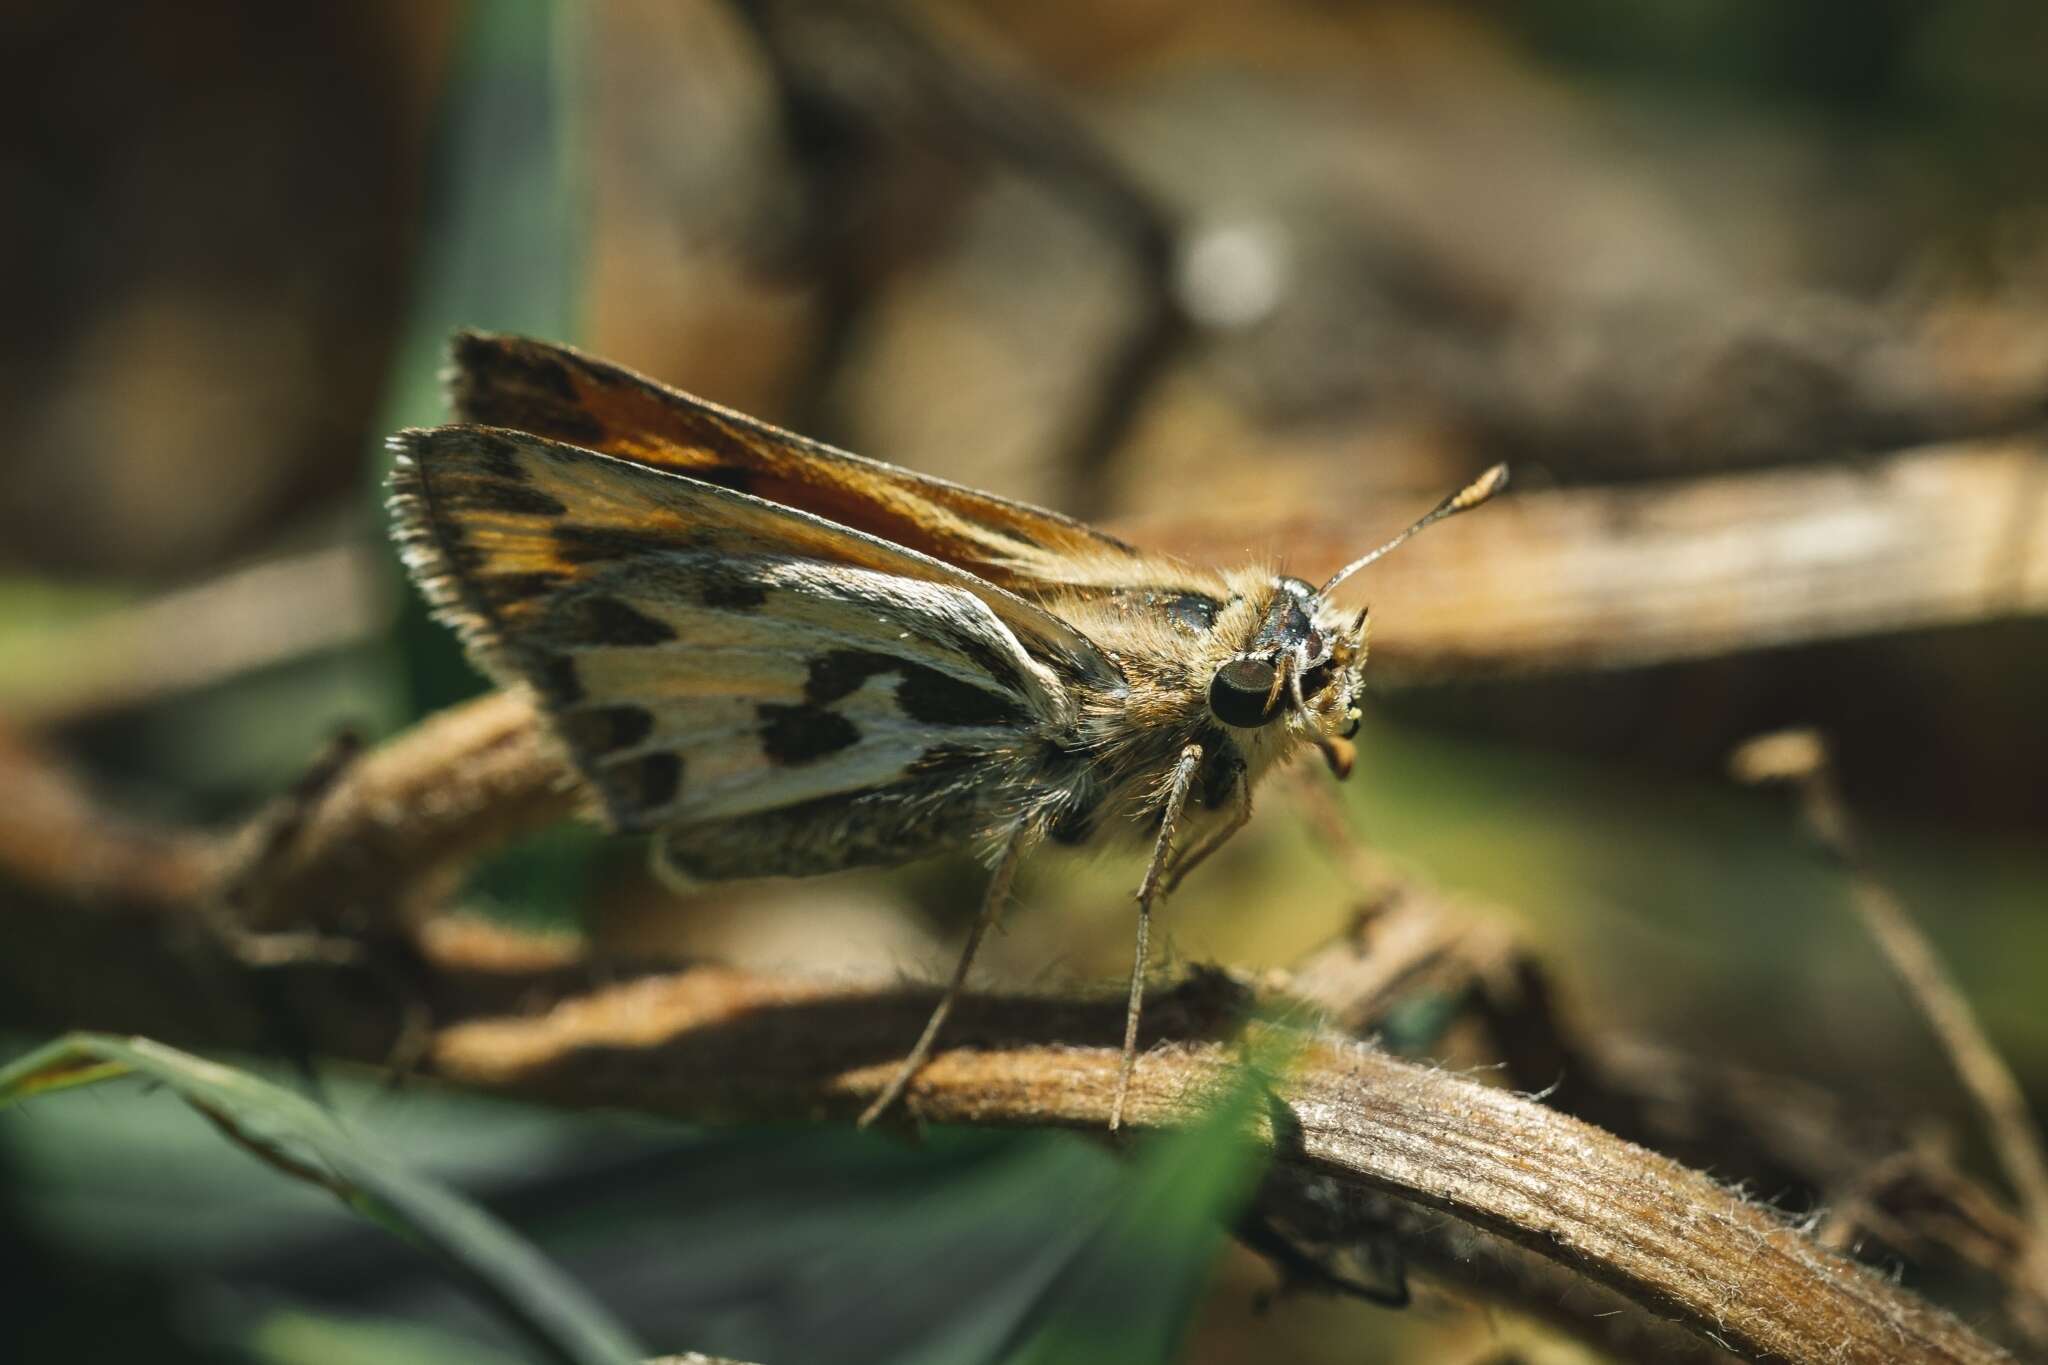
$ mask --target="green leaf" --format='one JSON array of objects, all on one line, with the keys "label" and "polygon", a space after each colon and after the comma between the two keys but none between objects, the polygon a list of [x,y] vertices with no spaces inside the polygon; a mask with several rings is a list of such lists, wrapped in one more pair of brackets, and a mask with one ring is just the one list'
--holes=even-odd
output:
[{"label": "green leaf", "polygon": [[288,1307],[270,1311],[248,1326],[233,1344],[259,1365],[418,1365],[513,1365],[503,1354],[479,1347],[477,1343],[434,1328],[374,1318],[351,1318]]},{"label": "green leaf", "polygon": [[131,1074],[164,1084],[245,1150],[282,1172],[330,1190],[346,1204],[435,1256],[552,1359],[580,1365],[623,1365],[644,1355],[608,1314],[534,1249],[478,1207],[416,1174],[344,1128],[336,1118],[307,1099],[259,1078],[146,1040],[74,1033],[0,1069],[0,1111],[39,1095]]},{"label": "green leaf", "polygon": [[[1059,1281],[1042,1300],[1031,1334],[1005,1354],[1006,1365],[1083,1365],[1171,1360],[1228,1228],[1251,1195],[1266,1158],[1266,1148],[1250,1136],[1269,1095],[1269,1077],[1286,1059],[1255,1051],[1234,1085],[1200,1125],[1155,1139],[1142,1154],[1091,1243],[1067,1265]],[[1253,1036],[1276,1040],[1285,1035],[1266,1029]]]},{"label": "green leaf", "polygon": [[[464,27],[440,105],[411,298],[375,427],[382,432],[449,421],[441,381],[451,332],[466,326],[574,341],[580,312],[586,178],[578,152],[577,111],[589,100],[577,34],[588,15],[548,0],[496,0],[467,7]],[[569,835],[528,842],[491,860],[480,874],[480,896],[515,921],[561,925],[595,867],[596,840]],[[418,717],[481,693],[489,684],[467,658],[453,631],[432,617],[421,595],[394,573],[393,588],[403,596],[391,639],[408,709]],[[371,465],[376,520],[381,528],[389,454],[380,449]]]},{"label": "green leaf", "polygon": [[[452,329],[474,327],[571,340],[576,330],[582,249],[583,178],[576,152],[575,110],[584,98],[573,33],[584,15],[545,0],[499,0],[466,7],[466,22],[440,106],[411,301],[377,424],[381,431],[448,420],[439,379]],[[418,593],[407,590],[396,634],[415,712],[422,715],[479,693],[485,682],[467,662],[452,632],[430,618]],[[375,462],[374,502],[381,508],[388,462],[381,452]]]}]

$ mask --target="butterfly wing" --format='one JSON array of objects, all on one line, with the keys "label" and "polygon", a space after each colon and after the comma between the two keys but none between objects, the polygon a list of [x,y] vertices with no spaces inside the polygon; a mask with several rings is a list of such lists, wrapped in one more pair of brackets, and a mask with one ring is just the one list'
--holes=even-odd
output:
[{"label": "butterfly wing", "polygon": [[466,426],[400,433],[392,505],[406,561],[434,604],[499,681],[529,683],[542,697],[554,728],[618,829],[721,832],[684,865],[706,876],[809,871],[910,856],[960,834],[986,804],[965,776],[997,758],[1013,761],[1072,732],[1075,688],[1112,683],[1116,667],[1059,618],[955,567],[783,505],[524,433]]},{"label": "butterfly wing", "polygon": [[758,496],[962,568],[985,581],[1027,596],[1122,590],[1211,592],[1212,578],[1138,549],[1070,518],[808,440],[557,344],[517,337],[463,331],[455,336],[447,379],[452,400],[462,420],[531,432]]}]

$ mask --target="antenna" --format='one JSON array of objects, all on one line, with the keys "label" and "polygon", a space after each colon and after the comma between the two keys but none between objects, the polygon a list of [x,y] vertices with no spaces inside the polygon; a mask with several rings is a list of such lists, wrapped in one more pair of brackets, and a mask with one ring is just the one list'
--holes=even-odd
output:
[{"label": "antenna", "polygon": [[1322,586],[1317,595],[1323,598],[1351,576],[1366,567],[1432,524],[1482,505],[1504,489],[1508,482],[1508,466],[1503,463],[1491,467],[1462,489],[1444,499],[1436,507],[1386,543],[1340,570]]}]

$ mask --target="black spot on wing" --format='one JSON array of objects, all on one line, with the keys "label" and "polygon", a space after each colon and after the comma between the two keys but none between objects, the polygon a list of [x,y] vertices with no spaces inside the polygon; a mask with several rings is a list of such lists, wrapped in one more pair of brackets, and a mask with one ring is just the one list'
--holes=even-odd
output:
[{"label": "black spot on wing", "polygon": [[[756,610],[768,601],[774,586],[763,577],[773,567],[769,560],[712,553],[673,541],[659,560],[640,559],[629,566],[637,590],[650,598],[694,602],[719,611],[744,612]],[[627,566],[606,566],[600,573],[626,572]]]},{"label": "black spot on wing", "polygon": [[568,508],[556,498],[524,483],[483,477],[468,476],[445,478],[436,493],[436,505],[445,510],[554,518],[566,515]]},{"label": "black spot on wing", "polygon": [[904,661],[893,656],[871,651],[843,649],[828,651],[815,657],[808,667],[804,691],[806,701],[820,705],[841,699],[859,689],[866,680],[878,674],[899,670],[905,666]]},{"label": "black spot on wing", "polygon": [[472,582],[479,598],[494,609],[501,609],[548,596],[566,586],[569,581],[564,575],[545,571],[516,573],[480,574]]},{"label": "black spot on wing", "polygon": [[582,404],[566,360],[529,344],[465,333],[456,338],[452,353],[458,373],[457,395],[466,418],[585,445],[595,445],[605,440],[606,429]]},{"label": "black spot on wing", "polygon": [[819,708],[855,693],[872,677],[891,673],[901,675],[893,694],[904,713],[912,719],[935,726],[971,727],[1014,726],[1028,722],[1028,714],[1010,699],[921,664],[874,651],[846,649],[825,652],[812,660],[807,672],[804,693],[807,703]]},{"label": "black spot on wing", "polygon": [[473,415],[492,424],[529,432],[577,446],[600,447],[610,438],[607,428],[586,409],[573,402],[558,403],[523,393],[509,392],[488,395],[484,400],[465,404]]},{"label": "black spot on wing", "polygon": [[670,626],[643,613],[617,598],[598,594],[583,594],[566,599],[549,615],[547,627],[558,638],[573,644],[605,646],[655,646],[675,640],[676,634]]},{"label": "black spot on wing", "polygon": [[524,482],[528,476],[520,457],[520,447],[510,439],[496,432],[474,430],[452,438],[461,441],[461,447],[472,463],[496,478],[511,482]]},{"label": "black spot on wing", "polygon": [[[752,494],[760,481],[755,471],[727,465],[692,468],[681,472],[684,477],[739,493]],[[708,447],[716,448],[716,442],[703,442]]]},{"label": "black spot on wing", "polygon": [[790,450],[801,451],[808,443],[793,435],[754,427],[703,408],[694,408],[689,414],[689,444],[715,457],[715,465],[682,471],[685,476],[739,492],[753,494],[764,481],[775,477],[777,464],[788,460]]},{"label": "black spot on wing", "polygon": [[627,748],[647,738],[654,728],[654,716],[643,707],[632,705],[615,705],[572,711],[557,718],[556,726],[565,742],[579,753],[601,754]]},{"label": "black spot on wing", "polygon": [[683,758],[677,753],[664,751],[603,767],[595,775],[611,809],[623,817],[621,823],[632,823],[631,816],[649,813],[672,804],[680,790],[684,766]]},{"label": "black spot on wing", "polygon": [[565,563],[580,564],[620,558],[671,554],[689,548],[689,541],[671,532],[633,530],[629,528],[562,522],[550,528],[556,554]]},{"label": "black spot on wing", "polygon": [[899,705],[911,718],[933,725],[973,727],[1012,726],[1026,723],[1029,718],[1013,701],[923,665],[903,661],[898,663],[904,675],[895,692]]},{"label": "black spot on wing", "polygon": [[786,766],[796,766],[817,761],[851,746],[860,740],[860,730],[851,720],[838,713],[822,707],[809,705],[790,706],[764,703],[755,708],[761,723],[759,733],[764,753],[771,762]]},{"label": "black spot on wing", "polygon": [[435,523],[442,557],[450,567],[465,578],[473,579],[487,572],[491,564],[490,554],[464,540],[460,524],[436,519]]},{"label": "black spot on wing", "polygon": [[1022,673],[1013,661],[991,644],[975,636],[963,632],[953,631],[948,634],[945,642],[985,672],[1011,694],[1028,694]]},{"label": "black spot on wing", "polygon": [[566,366],[560,358],[526,349],[507,352],[505,368],[526,386],[541,394],[568,402],[577,401],[577,390]]},{"label": "black spot on wing", "polygon": [[563,362],[558,356],[541,351],[526,343],[472,332],[457,333],[452,346],[452,357],[459,371],[467,375],[486,376],[499,383],[529,388],[539,393],[565,400],[575,400],[576,390]]},{"label": "black spot on wing", "polygon": [[584,690],[573,660],[563,655],[545,655],[537,658],[530,674],[535,687],[546,701],[556,708],[572,706],[583,699]]},{"label": "black spot on wing", "polygon": [[698,595],[703,606],[732,611],[747,611],[762,606],[768,600],[768,590],[758,581],[738,573],[712,570],[704,575]]}]

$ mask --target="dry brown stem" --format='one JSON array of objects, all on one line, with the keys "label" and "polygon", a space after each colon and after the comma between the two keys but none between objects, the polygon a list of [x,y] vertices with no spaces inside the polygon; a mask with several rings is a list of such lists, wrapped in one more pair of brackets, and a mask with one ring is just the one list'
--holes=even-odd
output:
[{"label": "dry brown stem", "polygon": [[[2004,1359],[2003,1354],[1866,1270],[1822,1250],[1808,1235],[1698,1174],[1518,1096],[1327,1036],[1301,1035],[1296,1063],[1274,1089],[1273,1119],[1263,1134],[1284,1171],[1383,1193],[1437,1211],[1578,1271],[1644,1306],[1754,1359],[1891,1362]],[[708,968],[630,983],[561,1005],[541,1018],[481,1021],[443,1032],[431,1057],[435,1071],[472,1087],[574,1105],[627,1106],[692,1117],[849,1115],[880,1088],[929,1001],[924,991],[878,992]],[[1114,1002],[982,998],[963,1008],[958,1033],[981,1043],[940,1053],[905,1097],[910,1114],[929,1122],[1101,1129],[1108,1116],[1117,1070]],[[1191,1121],[1236,1072],[1239,1047],[1203,1036],[1165,1010],[1170,1037],[1144,1055],[1126,1109],[1130,1123],[1162,1127]]]},{"label": "dry brown stem", "polygon": [[[1373,655],[1383,681],[1490,672],[1620,667],[1721,655],[1792,643],[2048,612],[2048,446],[2030,438],[1933,446],[1845,466],[1807,467],[1624,488],[1516,491],[1462,527],[1440,529],[1372,568],[1371,600],[1400,604],[1374,623]],[[1362,536],[1355,515],[1340,521],[1260,528],[1256,543],[1288,546],[1289,567],[1312,578],[1354,554]],[[1129,527],[1133,535],[1191,557],[1226,562],[1243,555],[1249,537],[1244,526]]]},{"label": "dry brown stem", "polygon": [[[1276,1089],[1261,1138],[1274,1148],[1273,1213],[1283,1217],[1304,1203],[1343,1215],[1320,1236],[1392,1236],[1408,1258],[1488,1297],[1552,1316],[1639,1359],[1678,1358],[1640,1336],[1643,1311],[1749,1356],[1797,1361],[1993,1361],[2005,1356],[1955,1321],[1702,1175],[1519,1095],[1389,1057],[1332,1032],[1298,1032],[1297,1063]],[[203,929],[229,878],[248,873],[247,843],[264,850],[260,903],[276,925],[382,907],[427,905],[465,858],[566,809],[570,798],[521,701],[499,696],[450,712],[308,785],[282,851],[268,822],[234,846],[196,836],[135,830],[105,816],[30,750],[0,752],[0,800],[33,818],[0,846],[6,875],[27,893],[4,899],[8,1022],[39,1028],[104,1028],[208,1046],[274,1047],[276,1018],[254,1004],[264,995],[291,1000],[297,1028],[319,1053],[379,1063],[402,1035],[405,1005],[370,962],[329,956],[261,968]],[[655,970],[603,987],[574,943],[531,939],[445,916],[419,924],[411,983],[440,1026],[426,1044],[424,1068],[451,1083],[493,1094],[713,1120],[850,1117],[882,1085],[931,1004],[929,990],[761,975],[718,966]],[[1115,1086],[1119,1002],[1041,995],[972,998],[905,1102],[924,1121],[1100,1130]],[[1235,1073],[1240,995],[1206,980],[1171,995],[1150,1012],[1146,1054],[1129,1100],[1136,1126],[1185,1123]],[[1563,1290],[1559,1276],[1580,1276],[1603,1288]]]},{"label": "dry brown stem", "polygon": [[1780,781],[1795,785],[1808,831],[1849,876],[1852,906],[1912,1003],[1927,1022],[1978,1111],[2001,1166],[2017,1197],[2030,1236],[2015,1279],[2027,1287],[2031,1302],[2021,1313],[2036,1333],[2048,1333],[2048,1151],[2016,1077],[1984,1029],[1932,944],[1873,864],[1838,787],[1827,742],[1814,730],[1790,730],[1762,736],[1740,747],[1731,763],[1738,778],[1751,782]]},{"label": "dry brown stem", "polygon": [[[1514,1094],[1388,1057],[1336,1035],[1305,1033],[1261,1135],[1275,1150],[1278,1189],[1331,1188],[1390,1199],[1410,1213],[1408,1224],[1376,1211],[1353,1235],[1393,1234],[1417,1261],[1454,1277],[1474,1238],[1498,1248],[1472,1276],[1485,1292],[1551,1312],[1596,1338],[1613,1334],[1616,1297],[1749,1355],[1797,1361],[1994,1361],[2005,1357],[1959,1324],[1703,1176]],[[442,919],[422,937],[418,986],[441,1025],[427,1049],[425,1068],[452,1083],[490,1094],[714,1120],[851,1117],[885,1081],[930,1004],[929,990],[778,977],[713,966],[652,973],[597,989],[574,948]],[[10,961],[34,963],[30,989],[10,996],[15,1024],[132,1030],[203,1045],[263,1046],[270,1041],[261,1011],[223,1008],[237,981],[253,996],[257,970],[226,953],[199,967],[192,943],[176,945],[161,904],[143,913],[23,900],[10,903]],[[1117,1069],[1118,1001],[978,996],[964,1003],[950,1041],[906,1097],[908,1111],[923,1121],[1099,1130],[1106,1121]],[[1188,1121],[1236,1071],[1235,998],[1187,988],[1160,1002],[1129,1102],[1134,1124],[1160,1127]],[[360,964],[323,961],[268,969],[312,1044],[325,1054],[377,1062],[399,1034],[401,1010],[388,989]],[[1589,1278],[1609,1293],[1559,1293],[1556,1266]],[[1536,1258],[1554,1277],[1497,1269]],[[1434,1213],[1434,1232],[1401,1230]],[[1444,1218],[1464,1229],[1463,1242],[1444,1233]]]},{"label": "dry brown stem", "polygon": [[[1802,1362],[1989,1362],[2008,1358],[1953,1320],[1705,1177],[1511,1093],[1385,1056],[1337,1036],[1304,1034],[1259,1138],[1272,1145],[1281,1181],[1391,1198],[1414,1220],[1442,1214],[1491,1247],[1481,1284],[1546,1286],[1558,1298],[1540,1306],[1597,1338],[1616,1329],[1609,1295],[1559,1292],[1558,1282],[1498,1268],[1516,1250],[1585,1276],[1615,1295],[1747,1356]],[[776,977],[711,966],[654,974],[596,989],[583,989],[571,961],[479,928],[430,938],[428,979],[444,1026],[431,1042],[426,1069],[469,1090],[556,1103],[716,1120],[850,1117],[878,1091],[931,1003],[929,991]],[[963,1003],[952,1045],[938,1055],[906,1096],[908,1111],[923,1121],[1099,1131],[1106,1122],[1117,1070],[1118,1000],[980,996]],[[1129,1099],[1133,1124],[1165,1127],[1189,1121],[1234,1076],[1241,1053],[1204,992],[1179,992],[1162,1003]],[[358,971],[325,964],[296,970],[290,989],[323,1051],[370,1061],[379,1057],[393,1025],[370,1026]],[[1456,1278],[1459,1241],[1375,1210],[1353,1237],[1390,1233],[1421,1262]],[[66,1023],[181,1034],[179,1019],[143,1019],[117,983],[115,995],[70,1001]],[[502,1013],[520,999],[552,1005],[528,1014]],[[253,1042],[209,1030],[203,1042]]]},{"label": "dry brown stem", "polygon": [[455,888],[453,879],[479,856],[571,814],[578,802],[565,765],[546,740],[524,695],[499,692],[439,713],[351,763],[304,816],[289,849],[278,850],[264,885],[249,888],[245,898],[254,927],[335,926],[377,929],[437,908]]},{"label": "dry brown stem", "polygon": [[1318,783],[1305,809],[1362,883],[1378,889],[1343,934],[1316,949],[1285,975],[1285,996],[1317,1006],[1327,1021],[1349,1036],[1371,1037],[1397,1005],[1423,992],[1463,1004],[1456,1017],[1478,1025],[1482,1056],[1500,1061],[1508,1085],[1616,1135],[1712,1170],[1744,1188],[1807,1190],[1831,1207],[1815,1231],[1830,1248],[1847,1249],[1874,1235],[1889,1249],[1934,1267],[1946,1263],[1985,1277],[2003,1294],[2013,1330],[2035,1345],[2048,1345],[2048,1296],[2040,1277],[2040,1240],[1997,1197],[1959,1169],[1940,1144],[1917,1139],[1894,1123],[1854,1110],[1818,1086],[1748,1069],[1725,1057],[1689,1054],[1635,1039],[1588,1032],[1560,1004],[1548,971],[1498,916],[1395,877],[1352,839]]},{"label": "dry brown stem", "polygon": [[0,732],[0,873],[47,894],[87,905],[114,903],[179,911],[229,909],[242,928],[262,932],[310,930],[392,934],[440,909],[462,871],[482,855],[571,814],[579,796],[524,696],[501,692],[449,709],[349,761],[231,835],[148,827],[103,809],[72,775],[29,743]]}]

